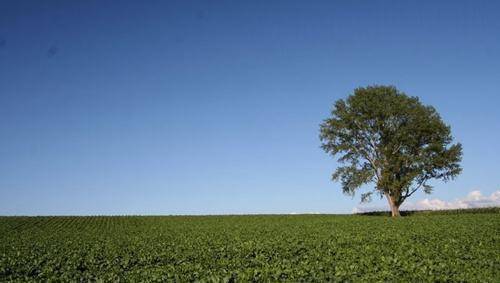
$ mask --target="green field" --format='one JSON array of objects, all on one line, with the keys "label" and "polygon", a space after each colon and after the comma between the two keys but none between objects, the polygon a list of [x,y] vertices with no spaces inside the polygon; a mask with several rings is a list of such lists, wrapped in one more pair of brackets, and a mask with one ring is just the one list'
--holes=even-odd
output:
[{"label": "green field", "polygon": [[154,216],[94,217],[0,217],[0,281],[169,281],[279,281],[415,281],[467,281],[500,282],[500,208],[474,211],[441,213],[418,213],[397,219],[379,215],[301,215],[235,216]]}]

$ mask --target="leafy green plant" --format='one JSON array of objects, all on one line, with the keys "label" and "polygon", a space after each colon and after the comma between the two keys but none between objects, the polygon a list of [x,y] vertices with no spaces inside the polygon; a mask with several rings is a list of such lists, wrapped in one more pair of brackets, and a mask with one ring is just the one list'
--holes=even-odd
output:
[{"label": "leafy green plant", "polygon": [[29,281],[54,281],[61,282],[75,281],[190,282],[194,281],[215,282],[279,281],[300,282],[348,281],[352,282],[395,281],[427,282],[444,281],[500,282],[500,209],[448,212],[446,213],[415,213],[406,218],[394,219],[379,215],[296,215],[250,216],[86,217],[0,217],[0,281],[24,282]]}]

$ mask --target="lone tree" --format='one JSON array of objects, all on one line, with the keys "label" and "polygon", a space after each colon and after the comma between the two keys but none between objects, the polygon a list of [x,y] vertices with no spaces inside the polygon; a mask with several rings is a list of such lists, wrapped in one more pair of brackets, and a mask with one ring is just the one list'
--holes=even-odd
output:
[{"label": "lone tree", "polygon": [[373,193],[387,198],[393,217],[400,215],[399,208],[404,201],[421,188],[425,193],[431,193],[432,188],[427,182],[432,179],[451,180],[461,172],[460,164],[462,152],[461,143],[453,144],[449,126],[444,123],[434,107],[423,105],[417,97],[410,97],[391,86],[374,86],[357,88],[346,100],[341,99],[336,102],[329,118],[320,125],[320,137],[324,151],[339,158],[338,161],[344,165],[337,168],[332,177],[333,181],[340,181],[344,194],[353,195],[363,184],[376,183],[373,191],[361,195],[361,202],[370,201]]}]

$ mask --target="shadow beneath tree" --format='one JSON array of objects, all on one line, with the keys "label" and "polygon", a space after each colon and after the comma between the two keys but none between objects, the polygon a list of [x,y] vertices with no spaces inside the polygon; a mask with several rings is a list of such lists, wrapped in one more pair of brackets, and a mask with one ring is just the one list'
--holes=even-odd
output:
[{"label": "shadow beneath tree", "polygon": [[[412,210],[400,211],[401,216],[422,215],[430,215],[428,214],[437,215],[463,214],[469,214],[474,213],[472,214],[485,213],[500,213],[500,207],[487,207],[483,208],[472,208],[464,209],[442,210]],[[374,211],[372,212],[357,213],[356,215],[371,216],[384,216],[391,217],[391,211]]]}]

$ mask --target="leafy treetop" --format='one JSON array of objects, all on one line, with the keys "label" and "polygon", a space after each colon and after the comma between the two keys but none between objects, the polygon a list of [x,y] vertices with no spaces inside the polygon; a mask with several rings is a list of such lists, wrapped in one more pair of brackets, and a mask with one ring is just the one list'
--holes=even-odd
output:
[{"label": "leafy treetop", "polygon": [[423,105],[417,97],[410,97],[391,86],[375,86],[357,88],[346,100],[341,99],[336,102],[329,118],[320,125],[320,136],[322,147],[327,153],[339,157],[338,161],[345,165],[337,168],[333,175],[333,180],[340,181],[344,193],[351,195],[364,184],[372,182],[376,184],[374,191],[362,194],[362,201],[369,201],[373,192],[387,197],[394,217],[399,215],[399,207],[407,198],[420,189],[427,193],[431,192],[432,188],[427,182],[432,179],[451,180],[461,172],[460,162],[462,153],[461,143],[452,144],[451,128],[444,123],[435,108]]}]

